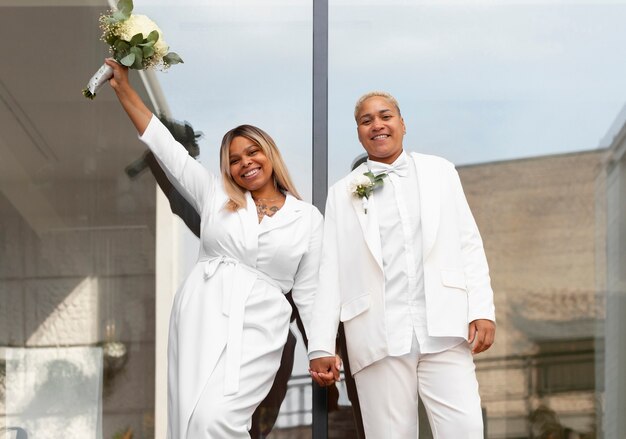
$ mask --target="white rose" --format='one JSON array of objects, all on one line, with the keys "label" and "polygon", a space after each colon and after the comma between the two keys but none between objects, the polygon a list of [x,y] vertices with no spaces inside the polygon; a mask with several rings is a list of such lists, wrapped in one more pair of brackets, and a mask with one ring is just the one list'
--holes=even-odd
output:
[{"label": "white rose", "polygon": [[164,55],[167,53],[168,47],[162,37],[162,31],[151,19],[144,15],[132,15],[122,23],[119,29],[119,37],[124,40],[129,41],[136,34],[141,33],[145,39],[150,33],[156,30],[159,34],[159,39],[155,44],[154,48],[157,53]]},{"label": "white rose", "polygon": [[363,174],[359,175],[358,175],[355,180],[357,185],[360,186],[368,187],[371,186],[372,182],[371,182],[370,178]]},{"label": "white rose", "polygon": [[368,187],[372,185],[370,178],[363,174],[360,174],[355,177],[351,182],[349,188],[351,193],[356,193],[358,187],[360,186],[364,187]]},{"label": "white rose", "polygon": [[155,57],[158,60],[162,59],[168,52],[169,47],[163,38],[161,29],[151,19],[144,15],[137,15],[133,14],[121,24],[118,30],[118,35],[122,40],[130,41],[133,36],[139,33],[142,33],[143,38],[147,38],[151,32],[156,30],[159,34],[159,38],[154,45]]},{"label": "white rose", "polygon": [[156,43],[155,42],[154,49],[156,54],[159,59],[163,58],[168,52],[169,48],[165,41],[161,36],[162,35],[159,30],[159,38]]},{"label": "white rose", "polygon": [[160,30],[157,25],[150,19],[146,16],[133,14],[126,20],[122,22],[119,31],[119,37],[129,42],[135,34],[141,33],[145,39],[154,29],[160,32]]}]

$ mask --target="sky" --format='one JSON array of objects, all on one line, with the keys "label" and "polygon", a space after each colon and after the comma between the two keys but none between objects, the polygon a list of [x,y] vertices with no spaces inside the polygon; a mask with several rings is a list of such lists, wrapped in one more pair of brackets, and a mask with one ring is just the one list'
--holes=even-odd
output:
[{"label": "sky", "polygon": [[[626,0],[600,1],[424,0],[371,0],[329,1],[329,185],[347,173],[354,158],[361,154],[353,118],[353,106],[360,95],[371,90],[387,90],[398,99],[407,128],[405,149],[443,156],[458,165],[464,165],[589,150],[608,145],[606,134],[626,121],[626,59],[623,55],[626,38]],[[262,127],[274,137],[305,200],[311,199],[312,35],[312,0],[265,0],[135,0],[135,13],[147,14],[161,26],[165,40],[186,62],[157,75],[174,118],[186,120],[205,135],[201,142],[201,161],[209,169],[218,173],[218,149],[225,131],[246,122]],[[196,253],[189,251],[189,265]]]},{"label": "sky", "polygon": [[[405,149],[440,155],[459,165],[479,163],[584,150],[597,148],[626,103],[626,57],[622,56],[626,32],[626,1],[514,1],[510,0],[404,1],[329,1],[329,184],[346,174],[352,161],[361,152],[352,115],[354,103],[361,94],[371,90],[387,90],[398,98],[407,127]],[[174,117],[190,121],[196,129],[204,132],[201,160],[207,167],[216,171],[217,150],[224,132],[241,123],[257,124],[274,136],[303,195],[310,199],[311,175],[312,0],[263,1],[135,0],[135,12],[147,14],[159,24],[171,49],[180,54],[186,62],[158,75]]]}]

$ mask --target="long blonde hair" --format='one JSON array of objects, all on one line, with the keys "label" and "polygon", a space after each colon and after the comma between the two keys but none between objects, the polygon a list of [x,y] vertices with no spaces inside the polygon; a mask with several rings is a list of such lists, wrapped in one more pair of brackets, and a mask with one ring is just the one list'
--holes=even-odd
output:
[{"label": "long blonde hair", "polygon": [[261,149],[271,163],[273,170],[272,175],[275,187],[282,192],[288,192],[297,199],[301,199],[301,197],[295,188],[281,154],[272,138],[265,132],[259,128],[251,125],[241,125],[232,129],[225,134],[221,143],[220,156],[220,167],[222,175],[224,188],[229,200],[225,206],[227,210],[234,211],[246,207],[245,189],[238,185],[234,180],[230,171],[230,145],[235,137],[243,137],[251,141]]}]

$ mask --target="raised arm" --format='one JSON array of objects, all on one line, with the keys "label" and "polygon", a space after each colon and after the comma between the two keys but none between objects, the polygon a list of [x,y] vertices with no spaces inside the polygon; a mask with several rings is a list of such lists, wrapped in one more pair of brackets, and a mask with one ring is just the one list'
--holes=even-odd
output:
[{"label": "raised arm", "polygon": [[194,208],[198,214],[202,213],[204,205],[213,194],[216,184],[216,178],[208,173],[204,167],[190,156],[187,151],[171,134],[167,129],[143,102],[138,94],[131,86],[128,79],[128,69],[108,58],[105,62],[113,69],[113,77],[108,81],[115,92],[120,103],[138,132],[141,141],[147,144],[157,159],[158,163],[174,186]]},{"label": "raised arm", "polygon": [[118,99],[135,127],[139,135],[143,135],[152,117],[152,113],[144,103],[140,97],[130,84],[128,78],[128,68],[120,64],[109,58],[104,61],[113,69],[113,76],[109,82],[116,94]]}]

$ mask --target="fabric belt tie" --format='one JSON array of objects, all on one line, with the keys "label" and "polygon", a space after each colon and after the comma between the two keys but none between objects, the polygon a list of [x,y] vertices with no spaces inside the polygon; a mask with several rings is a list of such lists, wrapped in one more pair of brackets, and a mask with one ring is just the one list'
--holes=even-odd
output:
[{"label": "fabric belt tie", "polygon": [[[220,256],[205,260],[204,267],[204,279],[207,280],[216,274],[218,269],[227,270],[224,274],[222,285],[222,313],[228,317],[228,332],[226,348],[226,368],[224,388],[224,396],[238,393],[242,350],[242,341],[245,307],[246,302],[256,280],[261,280],[278,291],[282,292],[278,283],[264,273],[231,257]],[[232,279],[232,283],[228,286],[228,279]]]}]

